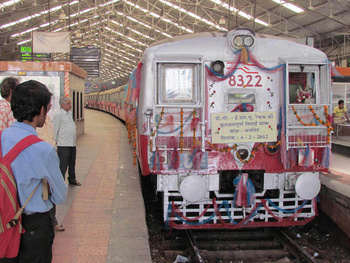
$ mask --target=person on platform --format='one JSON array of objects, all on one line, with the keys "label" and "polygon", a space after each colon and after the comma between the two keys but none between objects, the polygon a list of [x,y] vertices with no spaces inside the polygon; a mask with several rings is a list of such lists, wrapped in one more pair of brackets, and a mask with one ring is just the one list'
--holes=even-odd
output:
[{"label": "person on platform", "polygon": [[341,124],[347,122],[345,121],[349,121],[349,117],[347,115],[347,110],[345,106],[344,107],[344,102],[343,100],[339,100],[338,102],[338,106],[335,107],[333,111],[333,118],[334,124]]},{"label": "person on platform", "polygon": [[[37,133],[39,138],[47,142],[53,146],[56,150],[56,146],[54,130],[53,123],[49,115],[47,114],[45,122],[43,126],[44,127],[37,128]],[[65,230],[63,226],[64,225],[58,224],[58,221],[56,217],[56,205],[53,205],[53,207],[50,211],[50,214],[53,228],[57,231],[63,231]]]},{"label": "person on platform", "polygon": [[[67,186],[63,180],[59,166],[59,160],[55,150],[49,143],[42,141],[29,147],[20,153],[16,159],[12,162],[11,167],[17,184],[19,200],[22,206],[23,205],[35,187],[39,186],[25,208],[22,215],[22,225],[26,231],[21,237],[19,252],[17,258],[9,260],[17,260],[15,261],[0,261],[5,262],[27,263],[31,262],[42,263],[50,263],[52,260],[52,247],[54,236],[49,210],[53,207],[53,204],[63,204],[66,198],[67,192]],[[37,136],[36,128],[44,125],[47,114],[51,107],[51,99],[52,93],[41,83],[33,80],[29,80],[16,86],[12,93],[11,103],[11,107],[14,117],[17,121],[11,126],[3,131],[1,136],[2,148],[2,154],[7,154],[12,147],[22,139],[29,135],[33,135]],[[50,193],[47,200],[43,198],[43,185],[44,181],[48,183]]]},{"label": "person on platform", "polygon": [[15,121],[11,108],[11,103],[10,105],[12,94],[14,89],[19,83],[18,79],[10,77],[7,77],[2,81],[0,85],[1,89],[1,95],[3,98],[0,102],[0,130],[2,130],[11,126]]},{"label": "person on platform", "polygon": [[55,138],[57,145],[57,153],[60,160],[60,168],[64,179],[68,167],[68,181],[69,185],[78,186],[82,184],[76,180],[75,168],[76,160],[76,126],[71,113],[72,105],[71,100],[67,97],[60,97],[59,103],[61,108],[59,112],[55,115],[53,123],[54,125]]}]

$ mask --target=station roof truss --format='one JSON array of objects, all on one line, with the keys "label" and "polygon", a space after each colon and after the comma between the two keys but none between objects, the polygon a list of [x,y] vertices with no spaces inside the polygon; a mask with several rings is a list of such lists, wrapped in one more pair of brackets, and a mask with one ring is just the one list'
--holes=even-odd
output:
[{"label": "station roof truss", "polygon": [[[32,36],[33,31],[59,32],[71,31],[71,47],[84,47],[99,48],[101,52],[99,77],[89,79],[93,83],[101,83],[112,81],[123,84],[127,81],[128,76],[136,66],[144,50],[149,46],[157,41],[172,38],[180,35],[211,31],[220,31],[225,32],[236,27],[247,27],[252,28],[258,33],[301,39],[312,38],[315,46],[327,54],[330,60],[339,64],[350,57],[350,0],[0,0],[0,60],[19,60],[19,46],[31,46]],[[54,53],[50,58],[59,61],[69,61],[70,53]]]}]

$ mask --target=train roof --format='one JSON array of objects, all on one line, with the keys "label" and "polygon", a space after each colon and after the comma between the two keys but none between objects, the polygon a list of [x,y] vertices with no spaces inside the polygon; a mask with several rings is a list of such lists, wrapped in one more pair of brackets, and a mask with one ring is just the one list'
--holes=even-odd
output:
[{"label": "train roof", "polygon": [[[152,56],[152,53],[159,55],[169,56],[174,55],[180,55],[187,56],[191,55],[196,56],[202,55],[202,57],[209,59],[218,59],[219,54],[228,57],[232,57],[233,50],[231,50],[227,44],[227,37],[231,31],[229,32],[209,32],[185,35],[159,41],[155,43],[146,49],[141,60],[148,56]],[[295,59],[299,61],[302,60],[326,60],[327,58],[323,52],[313,47],[300,43],[301,39],[279,37],[263,34],[257,34],[254,36],[255,40],[255,44],[250,49],[255,56],[260,58],[261,61],[270,61],[291,60]]]},{"label": "train roof", "polygon": [[123,84],[125,85],[119,86],[118,87],[103,91],[99,92],[94,92],[86,94],[87,95],[102,95],[114,93],[114,92],[124,90],[126,85],[128,84]]}]

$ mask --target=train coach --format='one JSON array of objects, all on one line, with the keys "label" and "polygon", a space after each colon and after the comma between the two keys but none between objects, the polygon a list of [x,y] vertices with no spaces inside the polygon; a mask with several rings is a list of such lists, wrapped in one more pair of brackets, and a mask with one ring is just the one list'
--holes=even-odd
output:
[{"label": "train coach", "polygon": [[242,28],[223,33],[203,33],[179,37],[156,43],[146,49],[137,67],[132,74],[127,85],[108,91],[85,95],[89,107],[107,111],[124,120],[128,131],[129,140],[133,147],[135,165],[139,163],[142,175],[155,177],[157,191],[162,195],[164,221],[167,226],[180,229],[215,228],[236,228],[303,225],[312,220],[317,214],[316,198],[321,186],[318,173],[328,171],[332,127],[330,122],[329,109],[331,101],[331,65],[325,54],[315,48],[286,39],[259,34],[250,29]]}]

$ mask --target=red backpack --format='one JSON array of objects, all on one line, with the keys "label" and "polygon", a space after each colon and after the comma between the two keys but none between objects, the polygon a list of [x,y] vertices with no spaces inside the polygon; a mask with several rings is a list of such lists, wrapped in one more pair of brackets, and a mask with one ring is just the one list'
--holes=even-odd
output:
[{"label": "red backpack", "polygon": [[37,188],[36,187],[24,205],[21,207],[18,199],[16,182],[10,165],[23,150],[33,144],[42,141],[41,139],[34,135],[30,135],[24,138],[20,141],[3,157],[1,150],[1,137],[2,131],[0,131],[0,258],[13,258],[17,256],[19,249],[21,234],[26,231],[22,228],[21,219],[21,214],[23,211],[26,204],[34,193]]}]

